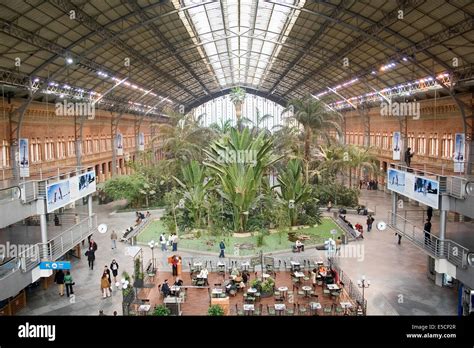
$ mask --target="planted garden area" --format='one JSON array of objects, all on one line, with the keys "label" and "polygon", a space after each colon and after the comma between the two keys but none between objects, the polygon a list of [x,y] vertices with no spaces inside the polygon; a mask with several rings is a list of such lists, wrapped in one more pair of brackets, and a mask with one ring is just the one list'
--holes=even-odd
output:
[{"label": "planted garden area", "polygon": [[352,178],[376,172],[378,167],[367,149],[343,145],[339,142],[340,122],[338,114],[332,112],[312,97],[292,101],[286,110],[285,123],[271,130],[261,127],[261,121],[272,115],[260,115],[257,109],[252,121],[241,115],[242,89],[234,91],[231,97],[235,104],[237,117],[235,125],[228,121],[205,128],[199,116],[169,112],[169,123],[154,125],[159,138],[153,140],[166,157],[154,164],[149,153],[132,163],[134,174],[109,180],[103,190],[114,199],[126,198],[131,207],[165,206],[166,211],[162,220],[153,222],[139,237],[139,241],[146,242],[157,237],[161,232],[178,234],[181,248],[209,251],[216,251],[218,241],[223,238],[227,243],[227,253],[233,254],[235,246],[239,248],[239,255],[249,255],[262,248],[264,252],[289,248],[297,238],[307,239],[306,244],[320,244],[330,237],[337,238],[330,231],[340,232],[332,220],[322,218],[319,207],[325,207],[330,202],[335,209],[339,206],[350,207],[358,205],[358,188],[352,188]]}]

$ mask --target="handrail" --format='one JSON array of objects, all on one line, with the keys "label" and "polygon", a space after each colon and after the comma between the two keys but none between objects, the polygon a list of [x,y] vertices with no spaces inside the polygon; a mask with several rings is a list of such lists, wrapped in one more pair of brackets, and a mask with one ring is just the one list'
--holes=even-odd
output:
[{"label": "handrail", "polygon": [[8,262],[8,267],[14,265],[14,267],[8,268],[12,271],[5,272],[1,272],[2,268],[6,269],[5,265],[0,266],[0,280],[19,269],[23,272],[28,272],[35,268],[42,261],[56,261],[67,252],[93,232],[93,231],[97,226],[97,215],[94,214],[83,219],[77,224],[72,226],[45,244],[42,243],[38,243],[23,251],[19,255]]},{"label": "handrail", "polygon": [[399,215],[389,211],[388,214],[388,225],[408,240],[434,258],[445,259],[458,267],[467,268],[467,254],[470,252],[469,249],[449,239],[441,239],[432,233],[428,233],[408,220]]}]

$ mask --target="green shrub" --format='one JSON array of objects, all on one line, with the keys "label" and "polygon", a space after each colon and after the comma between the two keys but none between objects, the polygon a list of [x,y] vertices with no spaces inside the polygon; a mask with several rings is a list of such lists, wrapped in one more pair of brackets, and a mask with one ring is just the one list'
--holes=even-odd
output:
[{"label": "green shrub", "polygon": [[158,305],[160,306],[155,307],[155,309],[153,313],[154,316],[169,316],[171,313],[170,309],[163,305]]},{"label": "green shrub", "polygon": [[213,305],[209,307],[208,311],[208,315],[211,316],[222,316],[224,315],[224,311],[222,307],[218,305]]}]

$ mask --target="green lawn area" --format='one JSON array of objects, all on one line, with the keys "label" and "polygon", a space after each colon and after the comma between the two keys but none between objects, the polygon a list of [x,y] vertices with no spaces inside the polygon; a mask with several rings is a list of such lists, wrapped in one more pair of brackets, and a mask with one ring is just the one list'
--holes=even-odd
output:
[{"label": "green lawn area", "polygon": [[[280,237],[279,233],[274,233],[265,237],[263,247],[257,247],[257,236],[239,237],[224,237],[226,246],[226,256],[234,255],[234,246],[237,244],[245,244],[249,247],[253,246],[253,248],[240,248],[239,255],[243,256],[257,254],[261,249],[265,252],[281,250],[290,250],[294,243],[288,240],[287,233],[283,234],[280,242]],[[297,235],[308,235],[310,240],[305,241],[305,245],[321,244],[331,237],[335,239],[344,233],[340,229],[331,218],[323,218],[320,225],[295,231]],[[178,246],[178,250],[181,248],[199,251],[209,251],[219,253],[218,243],[223,237],[221,236],[202,235],[199,239],[180,239]],[[162,222],[158,220],[152,222],[137,238],[139,242],[147,243],[151,240],[159,241],[160,232],[167,232]],[[334,229],[338,232],[334,237],[330,232]]]}]

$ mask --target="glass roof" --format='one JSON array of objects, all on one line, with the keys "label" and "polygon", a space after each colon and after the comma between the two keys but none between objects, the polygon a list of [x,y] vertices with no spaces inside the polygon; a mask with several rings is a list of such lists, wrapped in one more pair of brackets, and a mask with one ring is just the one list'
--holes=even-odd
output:
[{"label": "glass roof", "polygon": [[184,0],[181,5],[178,0],[174,0],[175,8],[186,8],[180,12],[180,17],[199,50],[201,55],[208,63],[222,90],[234,86],[246,86],[258,89],[260,83],[270,69],[281,47],[284,43],[306,0],[282,0],[280,4],[267,2],[263,0],[224,0],[211,2],[203,6],[195,6],[196,0]]}]

